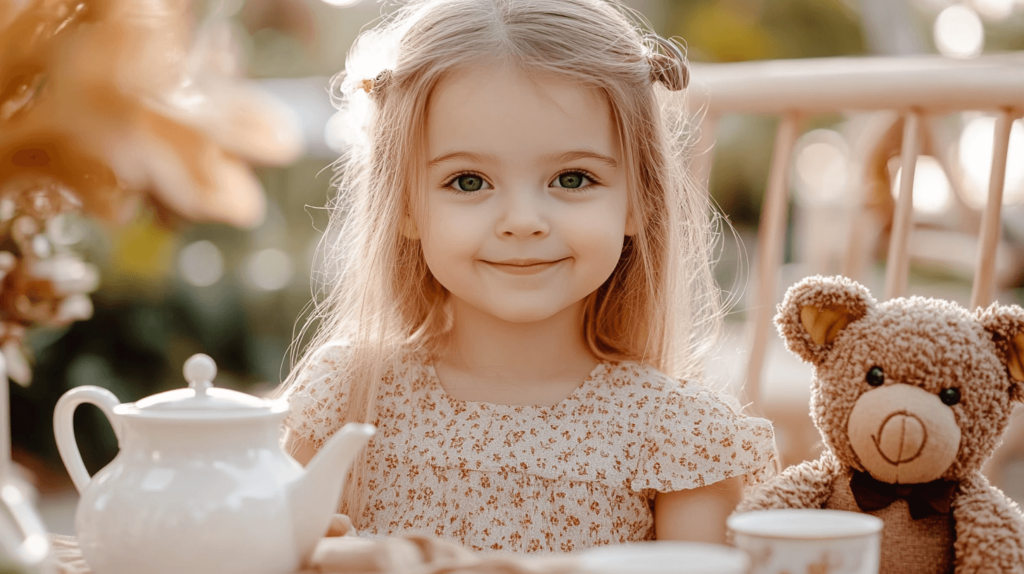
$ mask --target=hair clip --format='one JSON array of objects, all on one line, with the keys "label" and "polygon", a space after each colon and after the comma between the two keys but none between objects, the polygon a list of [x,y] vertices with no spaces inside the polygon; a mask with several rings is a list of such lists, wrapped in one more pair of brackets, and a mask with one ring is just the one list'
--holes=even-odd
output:
[{"label": "hair clip", "polygon": [[670,91],[676,91],[684,89],[688,86],[689,78],[689,73],[685,55],[679,46],[671,40],[653,34],[649,37],[660,46],[664,53],[652,51],[648,58],[651,68],[651,81],[661,81]]},{"label": "hair clip", "polygon": [[390,81],[392,74],[389,69],[385,69],[378,74],[374,79],[362,79],[359,86],[368,94],[380,92]]}]

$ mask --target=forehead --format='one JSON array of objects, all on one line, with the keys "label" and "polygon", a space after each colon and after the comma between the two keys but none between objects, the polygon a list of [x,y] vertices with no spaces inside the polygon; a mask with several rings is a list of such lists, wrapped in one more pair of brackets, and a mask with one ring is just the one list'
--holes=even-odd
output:
[{"label": "forehead", "polygon": [[618,140],[610,108],[604,95],[595,88],[587,87],[550,75],[527,74],[511,66],[495,64],[469,67],[455,71],[440,82],[432,94],[427,108],[426,141],[430,157],[458,151],[468,151],[510,158],[522,156],[538,156],[578,149],[583,149],[618,158]]}]

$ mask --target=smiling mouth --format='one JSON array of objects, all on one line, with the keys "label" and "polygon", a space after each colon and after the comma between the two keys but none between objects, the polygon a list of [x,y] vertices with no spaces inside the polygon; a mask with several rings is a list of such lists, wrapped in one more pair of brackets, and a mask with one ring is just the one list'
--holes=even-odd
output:
[{"label": "smiling mouth", "polygon": [[499,262],[493,261],[483,261],[489,266],[507,273],[521,275],[528,275],[538,273],[553,267],[559,263],[567,260],[568,258],[554,260],[522,259],[507,260]]}]

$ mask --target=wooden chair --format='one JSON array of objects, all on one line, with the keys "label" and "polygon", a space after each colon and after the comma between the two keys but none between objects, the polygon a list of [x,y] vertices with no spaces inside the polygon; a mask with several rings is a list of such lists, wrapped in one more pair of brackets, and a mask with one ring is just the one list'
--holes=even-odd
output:
[{"label": "wooden chair", "polygon": [[[762,377],[767,353],[773,344],[780,346],[771,321],[786,284],[779,281],[787,223],[787,212],[792,154],[803,120],[814,115],[856,112],[887,114],[902,124],[902,138],[897,136],[902,175],[892,212],[886,262],[883,298],[908,295],[909,243],[915,228],[912,193],[917,158],[929,137],[928,120],[942,114],[976,110],[997,114],[988,199],[981,214],[970,307],[986,306],[994,299],[996,252],[1000,239],[1002,199],[1012,121],[1024,114],[1024,52],[959,60],[928,56],[907,58],[845,58],[696,65],[692,69],[691,108],[704,110],[697,151],[710,150],[716,124],[725,114],[766,114],[779,117],[768,181],[761,212],[754,274],[748,306],[748,353],[742,391],[754,410],[775,420],[783,461],[787,465],[818,456],[813,443],[819,438],[809,419],[807,402],[775,401],[763,389]],[[994,483],[1006,486],[1011,474],[1024,470],[1024,417],[1019,409],[1003,446],[986,471]],[[858,280],[864,271],[863,226],[850,224],[841,272]],[[708,178],[712,153],[697,153],[691,169],[698,179]],[[863,185],[850,191],[859,207],[851,216],[863,217],[872,196]]]}]

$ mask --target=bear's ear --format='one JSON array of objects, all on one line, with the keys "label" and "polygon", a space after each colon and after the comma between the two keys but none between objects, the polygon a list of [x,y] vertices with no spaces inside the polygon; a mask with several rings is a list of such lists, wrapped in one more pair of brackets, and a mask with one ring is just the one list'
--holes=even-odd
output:
[{"label": "bear's ear", "polygon": [[991,335],[1001,359],[1006,366],[1009,377],[1009,392],[1012,400],[1024,402],[1024,309],[1016,305],[1004,306],[993,304],[986,309],[977,309],[974,316]]},{"label": "bear's ear", "polygon": [[775,323],[788,349],[798,355],[807,362],[818,365],[824,360],[827,351],[843,329],[851,323],[864,317],[875,305],[875,300],[865,287],[845,277],[830,277],[811,276],[790,287],[783,301],[778,307]]}]

